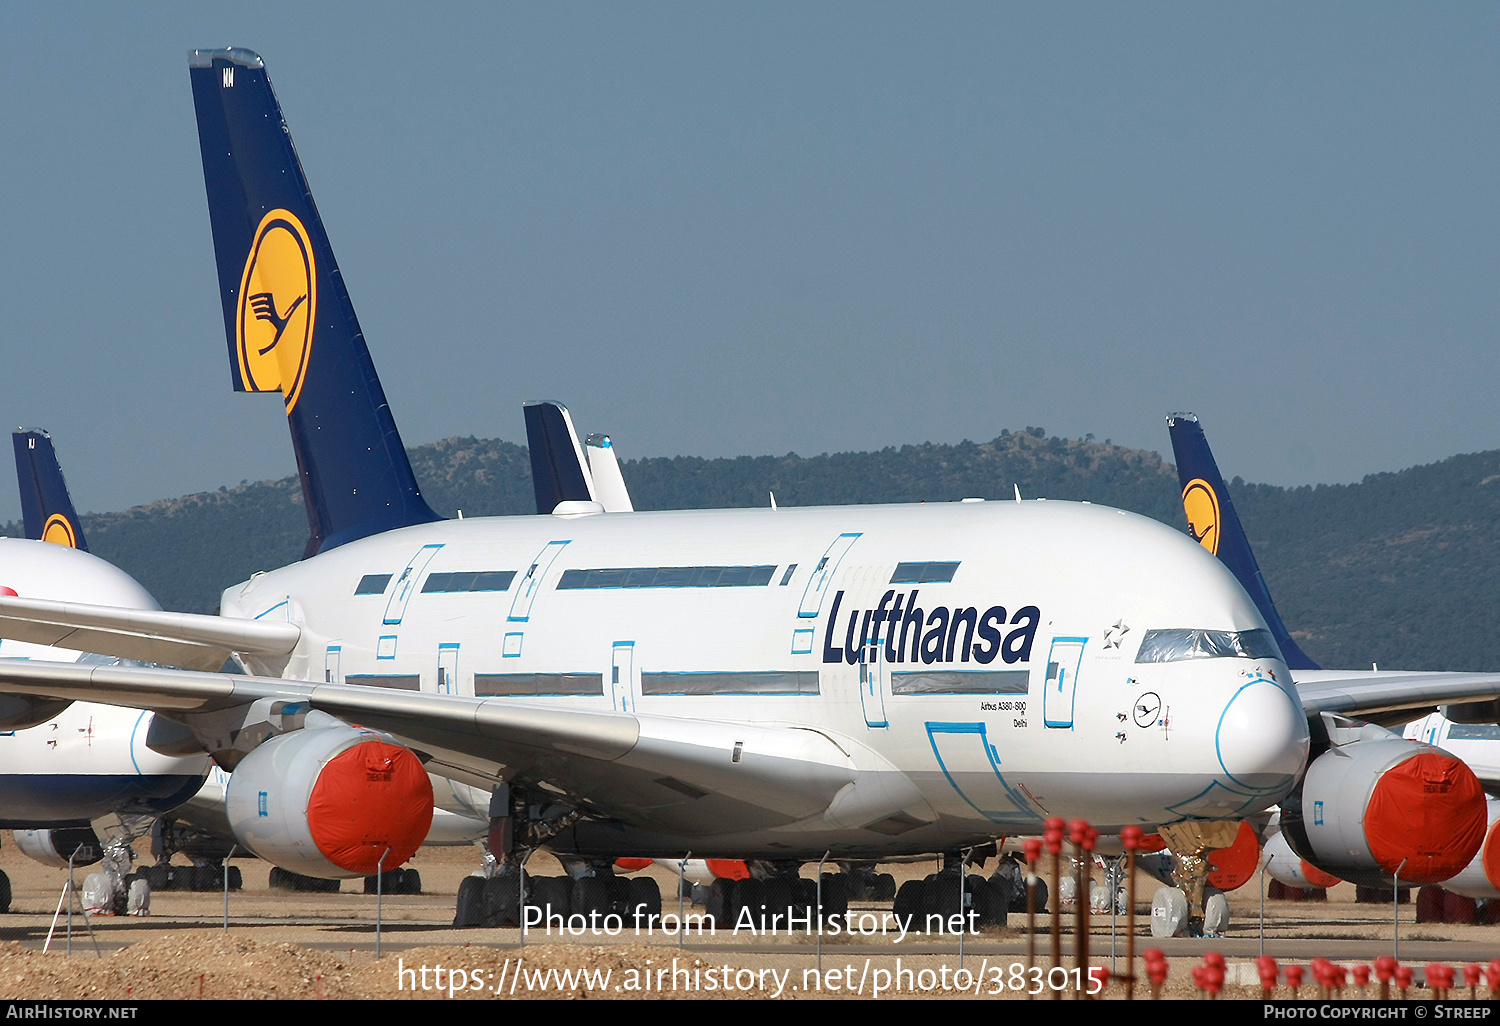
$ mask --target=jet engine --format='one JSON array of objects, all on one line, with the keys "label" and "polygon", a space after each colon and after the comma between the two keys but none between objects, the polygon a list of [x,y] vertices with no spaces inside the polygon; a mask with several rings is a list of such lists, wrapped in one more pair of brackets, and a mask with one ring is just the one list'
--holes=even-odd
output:
[{"label": "jet engine", "polygon": [[1268,875],[1285,886],[1303,889],[1329,888],[1341,882],[1338,878],[1320,870],[1293,852],[1284,833],[1277,828],[1269,832],[1262,849],[1262,860]]},{"label": "jet engine", "polygon": [[1439,883],[1462,871],[1479,851],[1487,825],[1485,796],[1478,779],[1462,761],[1435,747],[1406,740],[1372,724],[1332,728],[1335,744],[1312,761],[1298,787],[1282,805],[1282,830],[1293,851],[1318,869],[1355,883],[1389,888],[1398,874],[1401,885]]},{"label": "jet engine", "polygon": [[1487,798],[1488,825],[1479,852],[1465,868],[1444,884],[1445,889],[1476,899],[1487,900],[1500,898],[1500,799]]},{"label": "jet engine", "polygon": [[304,875],[325,878],[359,877],[398,867],[415,853],[430,829],[434,813],[432,785],[418,756],[383,735],[340,724],[292,731],[265,741],[241,760],[229,778],[224,801],[235,838],[266,862]]},{"label": "jet engine", "polygon": [[75,867],[89,865],[101,861],[104,850],[103,845],[90,827],[81,827],[35,830],[14,830],[13,835],[18,849],[31,859],[54,868],[68,868],[70,856]]}]

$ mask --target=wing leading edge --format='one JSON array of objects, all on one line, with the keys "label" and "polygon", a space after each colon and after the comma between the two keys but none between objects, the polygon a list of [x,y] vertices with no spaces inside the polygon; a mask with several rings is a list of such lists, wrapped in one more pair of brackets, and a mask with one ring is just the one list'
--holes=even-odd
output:
[{"label": "wing leading edge", "polygon": [[768,829],[814,819],[855,827],[901,813],[931,819],[913,786],[892,786],[891,767],[871,751],[811,729],[726,723],[697,719],[523,705],[502,700],[394,691],[368,687],[153,668],[20,662],[0,665],[0,691],[99,701],[152,710],[192,728],[200,740],[218,731],[220,749],[233,749],[242,735],[265,736],[260,725],[315,710],[391,734],[422,756],[430,771],[451,774],[483,787],[513,781],[537,785],[589,811],[632,825],[683,836],[718,831],[727,820],[749,829]]}]

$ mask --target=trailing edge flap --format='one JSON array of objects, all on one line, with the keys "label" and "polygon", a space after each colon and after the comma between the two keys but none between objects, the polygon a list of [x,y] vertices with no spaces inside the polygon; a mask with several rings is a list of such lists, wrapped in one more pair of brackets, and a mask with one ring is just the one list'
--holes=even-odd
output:
[{"label": "trailing edge flap", "polygon": [[1310,717],[1322,713],[1334,713],[1367,719],[1381,714],[1406,710],[1412,711],[1411,719],[1440,705],[1500,697],[1500,673],[1350,671],[1344,670],[1293,670],[1294,681],[1305,710]]},{"label": "trailing edge flap", "polygon": [[271,656],[290,654],[300,637],[300,627],[290,623],[0,596],[0,637],[26,642],[198,670],[218,670],[231,653]]},{"label": "trailing edge flap", "polygon": [[[0,693],[30,694],[154,710],[177,717],[270,701],[298,703],[371,728],[389,732],[440,767],[454,767],[473,780],[538,782],[585,802],[594,811],[626,822],[675,830],[706,831],[704,813],[735,812],[748,829],[784,825],[824,813],[837,799],[845,805],[851,783],[863,794],[862,769],[875,769],[817,730],[519,704],[504,700],[390,690],[381,688],[142,667],[0,660]],[[871,808],[869,820],[898,811]],[[907,795],[894,795],[891,801],[906,804]]]}]

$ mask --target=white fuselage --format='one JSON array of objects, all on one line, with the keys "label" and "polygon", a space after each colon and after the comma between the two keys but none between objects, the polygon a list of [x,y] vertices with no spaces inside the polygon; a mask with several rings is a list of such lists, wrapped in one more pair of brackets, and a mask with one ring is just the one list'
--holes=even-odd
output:
[{"label": "white fuselage", "polygon": [[[176,758],[161,755],[145,747],[152,712],[78,701],[35,727],[0,732],[0,826],[20,829],[83,825],[110,812],[153,814],[168,811],[192,795],[208,769],[207,757]],[[54,599],[153,610],[161,607],[131,576],[93,555],[53,543],[0,538],[0,585],[25,598]],[[0,642],[0,658],[69,661],[92,658],[74,651],[5,639]]]},{"label": "white fuselage", "polygon": [[[448,520],[368,537],[275,572],[258,575],[222,595],[224,616],[285,618],[303,629],[295,652],[252,673],[632,714],[649,736],[702,738],[704,746],[757,727],[800,728],[798,751],[786,753],[786,778],[773,794],[746,794],[715,804],[715,797],[695,801],[691,780],[663,790],[663,800],[634,823],[582,824],[557,839],[557,846],[620,855],[693,853],[728,857],[831,850],[852,855],[928,851],[1033,830],[1048,815],[1088,819],[1103,831],[1186,818],[1235,818],[1277,803],[1301,774],[1307,751],[1307,724],[1280,658],[1199,658],[1136,663],[1140,639],[1150,629],[1262,630],[1264,623],[1229,571],[1190,539],[1151,520],[1088,504],[1039,501]],[[640,798],[622,792],[618,802],[609,775],[563,761],[519,777],[498,755],[492,765],[432,753],[453,775],[485,791],[501,779],[610,809]],[[850,773],[851,783],[830,803],[815,786],[825,774]],[[452,810],[483,810],[485,795],[471,795]],[[717,799],[733,789],[732,769],[713,786]],[[514,572],[500,589],[501,578],[468,575]]]}]

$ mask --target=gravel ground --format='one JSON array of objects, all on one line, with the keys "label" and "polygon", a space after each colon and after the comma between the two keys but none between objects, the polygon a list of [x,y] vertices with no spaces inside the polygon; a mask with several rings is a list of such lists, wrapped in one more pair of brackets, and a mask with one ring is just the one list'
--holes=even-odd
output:
[{"label": "gravel ground", "polygon": [[[1025,915],[1012,915],[1011,925],[965,941],[962,972],[954,938],[873,938],[861,943],[826,943],[819,977],[816,946],[805,937],[713,937],[676,947],[673,938],[602,937],[548,938],[534,932],[522,948],[516,930],[454,930],[449,924],[458,882],[478,864],[472,849],[423,850],[412,864],[423,874],[424,895],[386,896],[382,907],[381,960],[375,960],[375,898],[363,894],[361,881],[345,882],[340,894],[291,894],[268,890],[264,862],[240,861],[246,888],[230,896],[230,927],[223,930],[223,894],[157,893],[149,917],[92,920],[102,959],[80,921],[75,919],[70,959],[61,927],[49,953],[41,952],[67,873],[28,861],[9,843],[0,849],[0,866],[13,881],[12,913],[0,917],[0,999],[274,999],[501,998],[824,997],[878,996],[1026,996],[1010,989],[1022,980],[1010,967],[1025,962]],[[1355,904],[1347,884],[1327,904],[1267,903],[1268,950],[1304,964],[1315,953],[1345,962],[1368,961],[1391,950],[1390,908]],[[1222,950],[1243,983],[1226,986],[1225,998],[1261,998],[1250,963],[1258,948],[1258,896],[1253,883],[1230,896],[1236,921],[1224,941],[1154,941],[1138,929],[1137,952],[1153,946],[1167,950],[1172,968],[1164,997],[1194,998],[1189,972],[1206,950]],[[1410,905],[1403,907],[1402,954],[1410,962],[1481,963],[1500,955],[1500,926],[1416,926]],[[1091,931],[1092,965],[1109,964],[1108,920],[1096,920]],[[891,867],[899,879],[932,871],[929,863]],[[536,856],[529,868],[543,876],[560,871],[548,857]],[[1038,965],[1049,965],[1046,936],[1038,938]],[[1142,911],[1156,884],[1141,879]],[[670,895],[675,881],[665,871],[653,870]],[[1104,997],[1123,997],[1123,987],[1112,983]],[[1300,996],[1317,997],[1309,978]]]}]

